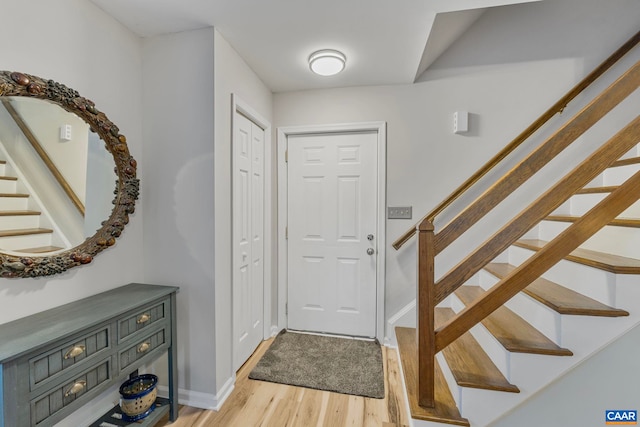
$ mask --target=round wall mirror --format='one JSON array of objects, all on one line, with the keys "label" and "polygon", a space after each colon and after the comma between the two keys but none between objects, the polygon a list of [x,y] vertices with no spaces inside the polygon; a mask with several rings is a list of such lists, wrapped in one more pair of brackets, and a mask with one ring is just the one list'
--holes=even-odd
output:
[{"label": "round wall mirror", "polygon": [[45,276],[60,273],[72,267],[90,263],[98,253],[114,244],[134,211],[139,189],[139,181],[136,177],[136,162],[130,154],[124,137],[119,130],[93,102],[80,96],[77,92],[57,82],[18,72],[0,71],[0,276],[9,278]]}]

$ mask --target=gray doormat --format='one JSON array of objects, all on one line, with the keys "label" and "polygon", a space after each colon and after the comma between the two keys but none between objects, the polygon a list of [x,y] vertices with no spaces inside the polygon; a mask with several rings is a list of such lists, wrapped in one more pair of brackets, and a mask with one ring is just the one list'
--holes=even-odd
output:
[{"label": "gray doormat", "polygon": [[286,331],[282,331],[276,338],[250,374],[248,378],[266,381],[373,398],[384,399],[384,378],[381,348],[377,341],[368,341],[344,338],[322,336]]}]

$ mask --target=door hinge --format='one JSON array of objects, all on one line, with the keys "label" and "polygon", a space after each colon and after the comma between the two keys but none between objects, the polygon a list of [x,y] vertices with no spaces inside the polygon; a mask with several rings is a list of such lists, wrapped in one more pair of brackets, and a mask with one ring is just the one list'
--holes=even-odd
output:
[{"label": "door hinge", "polygon": [[285,150],[284,156],[285,160],[285,163],[288,163],[288,150],[289,149]]},{"label": "door hinge", "polygon": [[288,240],[288,226],[286,226],[285,229],[285,239]]},{"label": "door hinge", "polygon": [[285,315],[288,315],[288,303],[285,303]]}]

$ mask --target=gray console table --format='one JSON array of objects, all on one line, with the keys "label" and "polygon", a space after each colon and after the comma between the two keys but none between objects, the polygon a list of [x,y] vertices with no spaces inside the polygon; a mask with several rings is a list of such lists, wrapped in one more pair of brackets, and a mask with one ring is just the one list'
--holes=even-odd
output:
[{"label": "gray console table", "polygon": [[[176,287],[151,285],[134,283],[4,324],[0,328],[0,427],[35,427],[52,426],[108,388],[123,382],[142,365],[168,352],[168,373],[169,399],[161,399],[156,410],[141,423],[131,424],[137,426],[152,425],[168,412],[173,422],[178,416],[176,345]],[[112,425],[128,425],[113,419]],[[87,426],[98,419],[87,420]]]}]

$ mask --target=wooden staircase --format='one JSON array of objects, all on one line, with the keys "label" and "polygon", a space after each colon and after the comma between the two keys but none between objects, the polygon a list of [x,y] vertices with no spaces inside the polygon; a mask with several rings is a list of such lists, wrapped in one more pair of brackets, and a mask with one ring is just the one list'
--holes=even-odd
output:
[{"label": "wooden staircase", "polygon": [[[590,127],[603,115],[595,104],[615,92],[623,98],[640,88],[640,65],[638,61],[619,79],[522,160],[516,161],[508,173],[483,189],[475,188],[488,171],[505,159],[550,118],[546,113],[422,220],[393,244],[396,250],[417,234],[417,328],[396,328],[396,336],[411,415],[416,426],[438,424],[486,426],[536,393],[640,322],[640,290],[637,286],[640,273],[640,170],[640,115],[530,203],[512,218],[508,218],[479,245],[440,278],[435,278],[436,256],[474,226],[483,217]],[[639,32],[586,79],[593,81],[640,41]],[[453,214],[451,219],[440,226],[438,218],[465,192],[475,192],[472,203]],[[583,81],[553,107],[564,106],[591,83]]]},{"label": "wooden staircase", "polygon": [[29,208],[29,194],[18,192],[18,178],[6,175],[7,162],[1,159],[0,164],[0,251],[5,252],[30,253],[44,253],[56,251],[63,248],[51,244],[52,240],[53,229],[40,226],[41,220],[41,212]]}]

